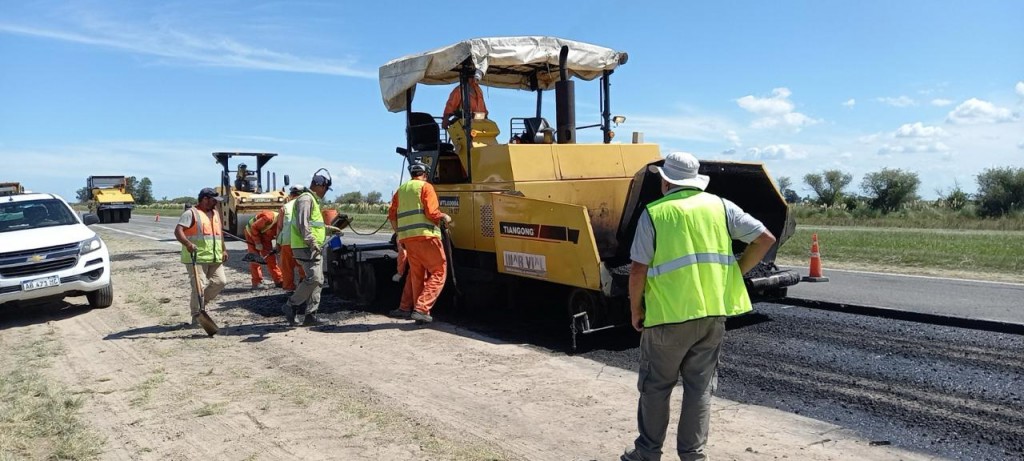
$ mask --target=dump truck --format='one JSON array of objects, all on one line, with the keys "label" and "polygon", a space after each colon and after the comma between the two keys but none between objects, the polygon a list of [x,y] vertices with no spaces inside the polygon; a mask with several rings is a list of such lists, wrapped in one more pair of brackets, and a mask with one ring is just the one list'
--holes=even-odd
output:
[{"label": "dump truck", "polygon": [[[405,112],[406,143],[395,150],[405,162],[417,161],[426,164],[442,210],[453,218],[447,232],[450,249],[448,282],[457,294],[461,286],[498,286],[514,292],[519,281],[530,280],[555,286],[565,306],[573,336],[629,323],[628,295],[629,251],[639,217],[646,204],[661,197],[659,175],[648,168],[664,162],[659,146],[636,137],[632,142],[616,142],[614,128],[626,118],[611,115],[611,77],[628,59],[627,53],[595,45],[552,37],[498,37],[474,39],[388,62],[378,70],[384,106],[391,112]],[[799,274],[778,268],[774,263],[777,250],[795,232],[795,222],[783,197],[761,163],[702,160],[700,173],[712,177],[707,191],[732,201],[763,222],[777,238],[777,244],[745,279],[750,293],[757,298],[785,296],[787,287],[799,283]],[[463,90],[472,76],[483,86],[533,92],[537,110],[499,124],[483,114],[471,114],[467,89],[463,91],[462,117],[450,121],[447,133],[440,129],[438,116],[412,108],[416,85],[460,84]],[[380,276],[394,262],[371,256],[386,251],[387,244],[342,245],[328,253],[327,270],[331,286],[356,295],[364,302],[373,299],[374,290],[401,290]],[[575,81],[597,81],[597,117],[592,124],[576,124]],[[544,118],[543,98],[554,90],[555,119]],[[576,136],[590,129],[593,142],[581,143]],[[741,254],[746,244],[734,242],[734,253]],[[487,289],[492,304],[497,290]]]},{"label": "dump truck", "polygon": [[125,176],[89,176],[87,180],[87,187],[91,194],[88,203],[89,211],[97,215],[101,223],[129,222],[135,201],[127,189],[127,181]]},{"label": "dump truck", "polygon": [[[243,232],[250,219],[260,212],[265,210],[276,211],[284,204],[286,195],[283,191],[274,189],[276,180],[268,171],[265,183],[263,179],[264,166],[278,154],[271,153],[224,152],[214,152],[213,156],[222,169],[218,193],[225,198],[220,206],[222,223],[227,232],[243,240]],[[230,159],[236,157],[255,157],[256,166],[254,170],[245,163],[240,162],[232,170]],[[285,183],[287,186],[288,180],[285,175]]]}]

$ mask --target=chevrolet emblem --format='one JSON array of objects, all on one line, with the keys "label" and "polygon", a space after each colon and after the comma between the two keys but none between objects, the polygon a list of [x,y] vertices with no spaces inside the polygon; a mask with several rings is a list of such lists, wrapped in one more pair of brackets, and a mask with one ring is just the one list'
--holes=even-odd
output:
[{"label": "chevrolet emblem", "polygon": [[38,262],[42,261],[47,258],[45,254],[38,254],[30,257],[29,256],[29,261],[34,262]]}]

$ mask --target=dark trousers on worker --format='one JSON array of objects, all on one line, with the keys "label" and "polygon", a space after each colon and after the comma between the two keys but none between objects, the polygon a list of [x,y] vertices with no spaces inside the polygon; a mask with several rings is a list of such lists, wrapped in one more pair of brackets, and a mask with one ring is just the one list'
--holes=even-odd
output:
[{"label": "dark trousers on worker", "polygon": [[634,458],[646,460],[660,460],[670,417],[670,401],[672,392],[681,375],[683,391],[681,410],[677,434],[677,450],[682,461],[692,461],[708,459],[703,453],[707,440],[710,416],[712,382],[715,376],[725,329],[725,317],[709,317],[676,324],[662,325],[644,329],[642,334],[640,364],[638,376],[638,389],[640,393],[637,416],[639,435],[635,442]]},{"label": "dark trousers on worker", "polygon": [[302,248],[300,249],[292,249],[294,258],[305,272],[306,276],[298,286],[288,300],[290,306],[296,307],[304,303],[306,304],[305,313],[308,315],[317,312],[320,302],[322,287],[324,283],[324,278],[322,266],[322,254],[318,252],[314,254],[309,248]]}]

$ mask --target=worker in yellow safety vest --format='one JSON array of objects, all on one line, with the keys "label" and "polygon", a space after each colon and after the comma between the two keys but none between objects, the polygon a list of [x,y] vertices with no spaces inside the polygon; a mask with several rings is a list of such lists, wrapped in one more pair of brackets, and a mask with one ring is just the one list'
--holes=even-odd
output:
[{"label": "worker in yellow safety vest", "polygon": [[[332,181],[329,176],[314,174],[309,187],[294,200],[294,207],[289,228],[291,250],[306,276],[281,308],[289,325],[295,326],[297,314],[304,313],[302,326],[316,326],[322,322],[315,316],[319,306],[324,277],[322,267],[322,248],[325,242],[326,230],[320,204],[327,191],[331,190]],[[300,307],[305,304],[304,312]]]},{"label": "worker in yellow safety vest", "polygon": [[[678,456],[684,460],[703,460],[709,422],[712,385],[716,372],[727,317],[751,311],[751,305],[742,276],[756,266],[775,243],[775,237],[762,223],[728,200],[705,192],[710,177],[698,174],[700,162],[689,153],[673,152],[666,157],[664,166],[651,168],[660,174],[663,197],[647,205],[639,219],[631,251],[632,262],[629,279],[629,296],[633,328],[642,331],[638,380],[640,395],[637,414],[639,434],[632,449],[622,455],[621,460],[632,461],[660,459],[669,419],[669,404],[672,391],[681,376],[683,383],[683,398],[677,437]],[[738,261],[731,248],[734,238],[748,244]]]},{"label": "worker in yellow safety vest", "polygon": [[431,309],[436,302],[446,281],[447,262],[441,240],[440,221],[451,222],[450,216],[440,211],[436,191],[427,180],[425,164],[414,162],[409,165],[411,179],[400,186],[393,196],[387,217],[397,237],[398,245],[406,251],[408,263],[407,284],[411,285],[398,308],[388,313],[394,317],[414,320],[419,323],[432,323]]}]

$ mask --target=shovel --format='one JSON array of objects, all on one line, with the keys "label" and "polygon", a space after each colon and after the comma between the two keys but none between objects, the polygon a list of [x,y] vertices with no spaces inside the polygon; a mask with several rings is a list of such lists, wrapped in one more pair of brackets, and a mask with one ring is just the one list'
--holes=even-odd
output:
[{"label": "shovel", "polygon": [[220,329],[206,311],[202,284],[200,281],[200,273],[196,261],[196,253],[191,251],[190,255],[194,281],[200,310],[198,318],[198,322],[205,332],[212,338]]}]

